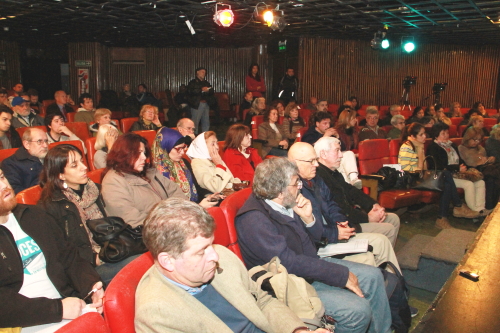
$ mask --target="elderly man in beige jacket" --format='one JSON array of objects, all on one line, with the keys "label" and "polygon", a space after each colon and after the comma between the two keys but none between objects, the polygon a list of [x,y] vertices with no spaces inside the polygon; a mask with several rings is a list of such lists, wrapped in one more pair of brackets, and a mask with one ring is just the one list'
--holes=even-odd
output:
[{"label": "elderly man in beige jacket", "polygon": [[[296,333],[309,331],[302,321],[285,305],[262,290],[250,279],[244,265],[230,250],[218,245],[212,245],[215,226],[214,220],[203,208],[192,202],[176,198],[172,198],[161,202],[150,214],[145,222],[143,233],[145,243],[155,259],[154,265],[145,273],[138,286],[136,294],[136,305],[135,328],[137,332],[215,332],[220,333],[243,332],[256,332]],[[328,333],[326,329],[319,329],[315,332]]]}]

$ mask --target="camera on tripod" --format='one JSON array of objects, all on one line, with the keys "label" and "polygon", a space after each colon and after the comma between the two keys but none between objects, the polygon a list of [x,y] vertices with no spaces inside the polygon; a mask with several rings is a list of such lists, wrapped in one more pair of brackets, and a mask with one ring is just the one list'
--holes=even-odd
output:
[{"label": "camera on tripod", "polygon": [[437,94],[445,90],[445,89],[448,84],[449,83],[435,83],[432,89],[434,94]]},{"label": "camera on tripod", "polygon": [[403,85],[404,87],[408,87],[416,84],[417,77],[415,76],[408,76],[403,79]]}]

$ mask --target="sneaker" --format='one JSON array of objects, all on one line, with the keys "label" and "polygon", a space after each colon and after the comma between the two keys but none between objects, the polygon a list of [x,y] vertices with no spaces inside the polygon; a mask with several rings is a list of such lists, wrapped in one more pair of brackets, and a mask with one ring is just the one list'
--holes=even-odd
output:
[{"label": "sneaker", "polygon": [[454,207],[453,210],[453,215],[456,217],[461,218],[459,217],[466,218],[476,218],[480,216],[480,213],[476,211],[471,210],[465,203],[458,207]]},{"label": "sneaker", "polygon": [[480,214],[480,216],[484,217],[490,214],[493,210],[494,209],[484,209],[479,212]]},{"label": "sneaker", "polygon": [[417,314],[418,316],[419,310],[417,308],[413,307],[410,305],[409,305],[411,316],[412,318],[416,316]]},{"label": "sneaker", "polygon": [[439,229],[446,229],[453,228],[450,224],[447,218],[445,217],[441,217],[443,218],[438,218],[435,223],[435,227]]},{"label": "sneaker", "polygon": [[352,180],[351,179],[350,184],[358,189],[362,189],[362,181],[359,179],[357,178]]}]

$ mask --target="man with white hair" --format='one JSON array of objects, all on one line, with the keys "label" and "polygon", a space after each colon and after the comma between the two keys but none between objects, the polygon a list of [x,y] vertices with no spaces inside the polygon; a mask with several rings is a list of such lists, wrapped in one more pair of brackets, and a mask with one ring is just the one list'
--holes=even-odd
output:
[{"label": "man with white hair", "polygon": [[[323,137],[314,144],[314,149],[319,159],[319,165],[317,169],[317,176],[320,177],[329,188],[334,200],[339,206],[343,214],[348,218],[351,223],[359,225],[363,233],[381,233],[388,237],[394,248],[400,226],[400,219],[395,213],[386,213],[384,208],[378,204],[375,200],[350,184],[346,182],[343,176],[338,170],[343,156],[340,146],[340,142],[337,138],[331,137]],[[358,205],[362,210],[354,208],[354,205]]]},{"label": "man with white hair", "polygon": [[396,115],[400,115],[401,113],[401,106],[396,104],[394,104],[390,106],[386,116],[378,121],[378,126],[384,126],[391,125],[392,116],[393,117]]},{"label": "man with white hair", "polygon": [[372,139],[387,139],[387,134],[383,128],[378,125],[379,119],[379,115],[378,110],[376,106],[369,106],[366,111],[366,126],[362,128],[359,134],[359,141],[362,141]]}]

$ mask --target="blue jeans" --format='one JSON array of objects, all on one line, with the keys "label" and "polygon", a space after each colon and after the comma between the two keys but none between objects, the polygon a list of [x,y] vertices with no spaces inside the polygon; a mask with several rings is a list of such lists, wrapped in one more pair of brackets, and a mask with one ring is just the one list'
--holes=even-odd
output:
[{"label": "blue jeans", "polygon": [[[201,104],[200,102],[198,109],[191,108],[192,120],[194,122],[195,130],[195,134],[203,133],[204,132],[208,131],[210,126],[209,117],[209,113],[210,109],[207,103],[203,102]],[[200,121],[201,119],[201,132],[199,129]]]},{"label": "blue jeans", "polygon": [[101,265],[96,267],[96,272],[100,275],[101,279],[105,286],[109,285],[110,282],[119,271],[129,263],[141,255],[141,254],[133,256],[132,256],[125,259],[117,263],[105,263]]},{"label": "blue jeans", "polygon": [[362,333],[366,332],[381,333],[391,332],[391,316],[390,309],[385,287],[383,276],[379,268],[338,259],[330,258],[321,258],[324,260],[344,266],[348,267],[350,272],[356,275],[360,287],[364,294],[365,298],[361,298],[349,290],[331,286],[315,281],[312,285],[316,290],[326,309],[326,314],[330,315],[337,321],[335,331],[337,333]]},{"label": "blue jeans", "polygon": [[450,201],[456,207],[460,207],[462,204],[462,202],[457,191],[457,189],[451,173],[447,170],[443,170],[444,186],[443,190],[441,193],[439,209],[439,217],[447,217],[449,214],[449,209]]}]

